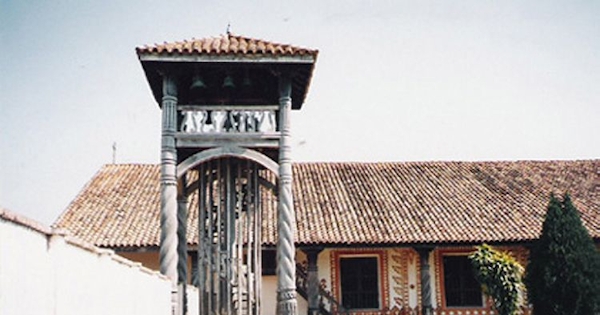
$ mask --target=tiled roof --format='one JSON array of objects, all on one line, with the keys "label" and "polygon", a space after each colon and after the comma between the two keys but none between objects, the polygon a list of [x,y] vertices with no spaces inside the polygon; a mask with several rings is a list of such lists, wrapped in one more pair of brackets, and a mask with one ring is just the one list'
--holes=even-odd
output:
[{"label": "tiled roof", "polygon": [[228,34],[218,37],[214,37],[199,39],[186,40],[178,42],[158,44],[151,46],[138,47],[136,50],[138,55],[147,54],[169,54],[192,55],[261,55],[284,56],[303,56],[307,55],[316,57],[319,51],[310,49],[297,47],[291,45],[275,43],[263,40]]},{"label": "tiled roof", "polygon": [[[537,238],[540,232],[550,193],[562,194],[569,191],[587,229],[595,239],[600,239],[600,160],[580,161],[459,162],[363,163],[294,163],[294,183],[293,188],[297,225],[296,240],[298,244],[320,244],[341,245],[364,244],[379,245],[439,243],[504,242],[528,241]],[[155,165],[106,165],[97,173],[56,222],[56,226],[68,229],[76,236],[100,246],[115,247],[157,246],[159,238],[159,167]],[[275,206],[268,206],[263,211],[263,241],[265,245],[274,245],[276,238]],[[188,240],[191,245],[196,245],[197,214],[193,196],[189,219]],[[273,195],[263,194],[267,204],[274,199]]]}]

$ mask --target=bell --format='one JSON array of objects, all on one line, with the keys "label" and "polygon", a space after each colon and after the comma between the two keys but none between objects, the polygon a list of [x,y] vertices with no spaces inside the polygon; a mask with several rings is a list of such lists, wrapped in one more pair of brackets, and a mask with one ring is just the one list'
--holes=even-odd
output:
[{"label": "bell", "polygon": [[190,86],[190,90],[201,89],[205,89],[206,87],[206,86],[201,76],[197,75],[195,76],[194,76],[192,80],[192,84]]},{"label": "bell", "polygon": [[223,83],[222,87],[226,89],[230,89],[235,88],[235,85],[231,76],[229,75],[227,75],[224,80]]}]

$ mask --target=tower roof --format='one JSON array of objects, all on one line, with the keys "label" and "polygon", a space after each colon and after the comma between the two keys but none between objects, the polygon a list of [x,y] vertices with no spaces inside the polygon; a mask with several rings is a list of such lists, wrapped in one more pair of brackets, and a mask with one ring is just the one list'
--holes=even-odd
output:
[{"label": "tower roof", "polygon": [[273,81],[275,73],[288,72],[292,74],[293,85],[292,96],[292,109],[300,109],[306,97],[319,50],[305,48],[241,36],[229,33],[221,36],[172,42],[165,42],[161,44],[148,45],[136,48],[136,52],[143,67],[156,101],[160,104],[162,96],[162,74],[170,72],[182,77],[185,83],[196,73],[204,73],[210,76],[214,74],[214,69],[219,68],[230,72],[234,69],[262,69],[262,76],[270,76],[269,82]]},{"label": "tower roof", "polygon": [[[303,48],[286,44],[275,43],[264,40],[235,35],[229,33],[221,36],[198,39],[187,40],[169,43],[165,42],[161,44],[148,45],[136,48],[137,53],[141,60],[151,58],[151,56],[159,57],[174,56],[225,56],[248,57],[265,57],[269,58],[286,57],[294,57],[294,59],[310,61],[314,62],[318,54],[318,50]],[[241,61],[241,58],[235,60]]]}]

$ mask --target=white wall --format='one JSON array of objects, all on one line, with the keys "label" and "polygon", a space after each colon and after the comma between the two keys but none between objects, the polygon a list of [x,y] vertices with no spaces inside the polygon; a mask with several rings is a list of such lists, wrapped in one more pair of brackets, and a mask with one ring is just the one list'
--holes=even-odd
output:
[{"label": "white wall", "polygon": [[[47,315],[113,314],[134,315],[171,314],[171,282],[164,276],[114,254],[114,252],[93,247],[52,232],[29,227],[23,224],[0,217],[0,315],[21,315],[36,314]],[[191,310],[198,309],[191,303]]]},{"label": "white wall", "polygon": [[[262,276],[261,308],[263,314],[276,314],[277,298],[277,276]],[[301,296],[297,293],[297,300],[298,314],[307,314],[308,308],[308,304],[306,300]]]}]

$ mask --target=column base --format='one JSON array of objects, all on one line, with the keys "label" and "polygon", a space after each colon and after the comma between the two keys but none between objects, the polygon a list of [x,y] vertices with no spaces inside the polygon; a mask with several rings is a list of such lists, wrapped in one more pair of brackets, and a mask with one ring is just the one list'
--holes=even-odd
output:
[{"label": "column base", "polygon": [[297,315],[297,305],[296,294],[295,290],[291,289],[286,289],[288,290],[278,292],[277,297],[277,315]]}]

